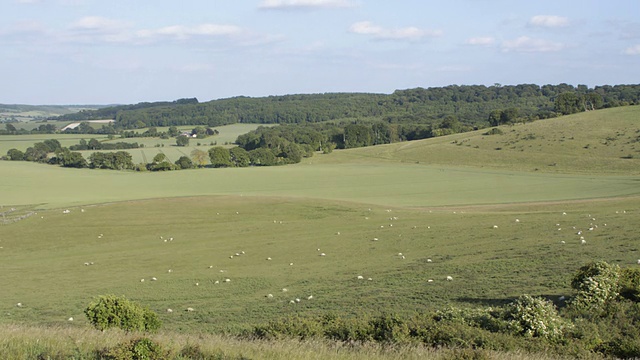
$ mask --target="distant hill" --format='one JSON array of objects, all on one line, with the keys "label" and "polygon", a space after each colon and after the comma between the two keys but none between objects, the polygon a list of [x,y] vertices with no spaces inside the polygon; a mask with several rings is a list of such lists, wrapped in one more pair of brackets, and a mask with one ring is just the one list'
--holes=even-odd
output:
[{"label": "distant hill", "polygon": [[492,132],[488,129],[414,141],[352,149],[335,152],[328,157],[324,156],[314,157],[313,162],[326,162],[346,163],[354,161],[359,163],[368,159],[373,162],[388,161],[430,165],[492,168],[506,170],[564,173],[640,175],[640,106],[626,106],[615,108],[592,111],[522,124],[498,126],[495,135],[486,135]]},{"label": "distant hill", "polygon": [[473,85],[463,86],[453,85],[445,87],[398,90],[391,94],[343,93],[308,94],[261,97],[262,98],[238,97],[200,103],[195,99],[182,99],[171,102],[144,103],[109,107],[56,117],[56,120],[76,121],[98,119],[115,119],[117,129],[129,129],[156,126],[169,126],[196,125],[217,126],[235,123],[258,123],[271,124],[321,122],[343,119],[374,119],[392,123],[431,124],[441,121],[448,116],[453,116],[464,125],[485,127],[492,114],[503,114],[531,120],[554,117],[558,115],[631,104],[640,104],[640,85],[597,86],[592,89],[580,84],[576,87],[566,84],[540,86],[533,84],[502,86],[497,84],[493,86]]},{"label": "distant hill", "polygon": [[0,122],[8,122],[42,120],[53,117],[77,113],[80,111],[94,111],[104,106],[96,105],[34,105],[12,104],[0,104]]}]

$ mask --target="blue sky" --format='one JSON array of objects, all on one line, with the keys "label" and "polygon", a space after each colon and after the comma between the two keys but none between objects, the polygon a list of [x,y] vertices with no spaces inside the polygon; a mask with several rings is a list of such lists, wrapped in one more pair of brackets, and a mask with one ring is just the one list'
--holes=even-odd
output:
[{"label": "blue sky", "polygon": [[105,104],[168,100],[195,96],[201,101],[237,96],[262,96],[299,93],[354,92],[390,93],[397,89],[478,84],[585,84],[590,86],[640,83],[640,5],[637,0],[394,0],[85,0],[0,0],[0,51],[0,103],[51,104]]}]

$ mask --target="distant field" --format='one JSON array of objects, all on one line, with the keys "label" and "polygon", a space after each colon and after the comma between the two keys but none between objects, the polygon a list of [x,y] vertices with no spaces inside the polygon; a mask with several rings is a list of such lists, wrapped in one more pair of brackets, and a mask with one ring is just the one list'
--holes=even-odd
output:
[{"label": "distant field", "polygon": [[[118,137],[113,140],[108,141],[106,135],[84,134],[55,134],[33,135],[0,135],[0,154],[5,155],[9,149],[15,148],[24,151],[35,143],[50,139],[56,139],[65,147],[78,144],[81,139],[89,140],[93,138],[107,142],[125,142],[142,144],[145,148],[126,150],[131,153],[135,164],[151,162],[154,156],[161,152],[165,154],[170,161],[175,162],[180,156],[190,156],[191,151],[198,149],[206,151],[214,144],[230,148],[239,135],[244,134],[262,125],[254,124],[233,124],[214,128],[218,130],[220,134],[203,139],[191,139],[188,147],[176,147],[176,139],[144,138],[129,138],[123,139]],[[177,127],[181,131],[190,131],[194,126]],[[82,151],[83,155],[87,158],[95,151]],[[169,127],[159,127],[157,131],[167,131]],[[145,129],[140,129],[139,132],[144,132]]]}]

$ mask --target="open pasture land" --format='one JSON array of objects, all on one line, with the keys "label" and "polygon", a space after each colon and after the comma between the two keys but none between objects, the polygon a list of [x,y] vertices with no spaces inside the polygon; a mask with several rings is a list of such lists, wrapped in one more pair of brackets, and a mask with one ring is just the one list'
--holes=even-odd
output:
[{"label": "open pasture land", "polygon": [[409,162],[432,165],[463,166],[532,172],[599,174],[640,174],[640,106],[629,106],[576,114],[557,118],[536,121],[532,123],[498,126],[503,135],[484,135],[489,129],[424,140],[370,147],[347,152],[338,151],[336,156],[329,159],[320,157],[316,161],[341,162],[383,161],[381,160]]},{"label": "open pasture land", "polygon": [[6,155],[8,150],[15,148],[24,152],[27,148],[31,147],[36,143],[51,139],[55,139],[59,141],[62,146],[67,147],[78,144],[81,139],[89,140],[89,139],[94,138],[98,140],[107,140],[107,135],[67,134],[30,134],[28,135],[0,135],[0,155]]},{"label": "open pasture land", "polygon": [[[522,204],[437,208],[407,208],[321,200],[242,196],[211,196],[203,197],[144,200],[74,208],[37,211],[37,215],[0,228],[0,260],[3,265],[3,290],[0,296],[0,323],[62,324],[74,316],[73,326],[87,326],[82,311],[94,296],[109,293],[124,295],[158,311],[168,330],[193,331],[236,331],[285,315],[338,313],[347,316],[381,311],[405,314],[456,304],[492,305],[503,303],[525,293],[557,298],[570,293],[570,278],[581,264],[601,259],[624,266],[635,266],[640,254],[637,231],[639,197],[545,204]],[[581,244],[580,236],[584,236],[587,244]]]}]

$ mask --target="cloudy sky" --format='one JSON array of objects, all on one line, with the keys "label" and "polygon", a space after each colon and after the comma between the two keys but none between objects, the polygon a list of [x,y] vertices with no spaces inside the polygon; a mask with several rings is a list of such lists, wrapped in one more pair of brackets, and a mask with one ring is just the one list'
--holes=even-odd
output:
[{"label": "cloudy sky", "polygon": [[237,96],[262,96],[299,93],[354,92],[390,93],[397,89],[474,84],[585,84],[590,86],[640,83],[640,4],[635,0],[291,0],[0,0],[0,85],[0,103],[53,104],[105,104],[168,100],[195,96],[201,101]]}]

